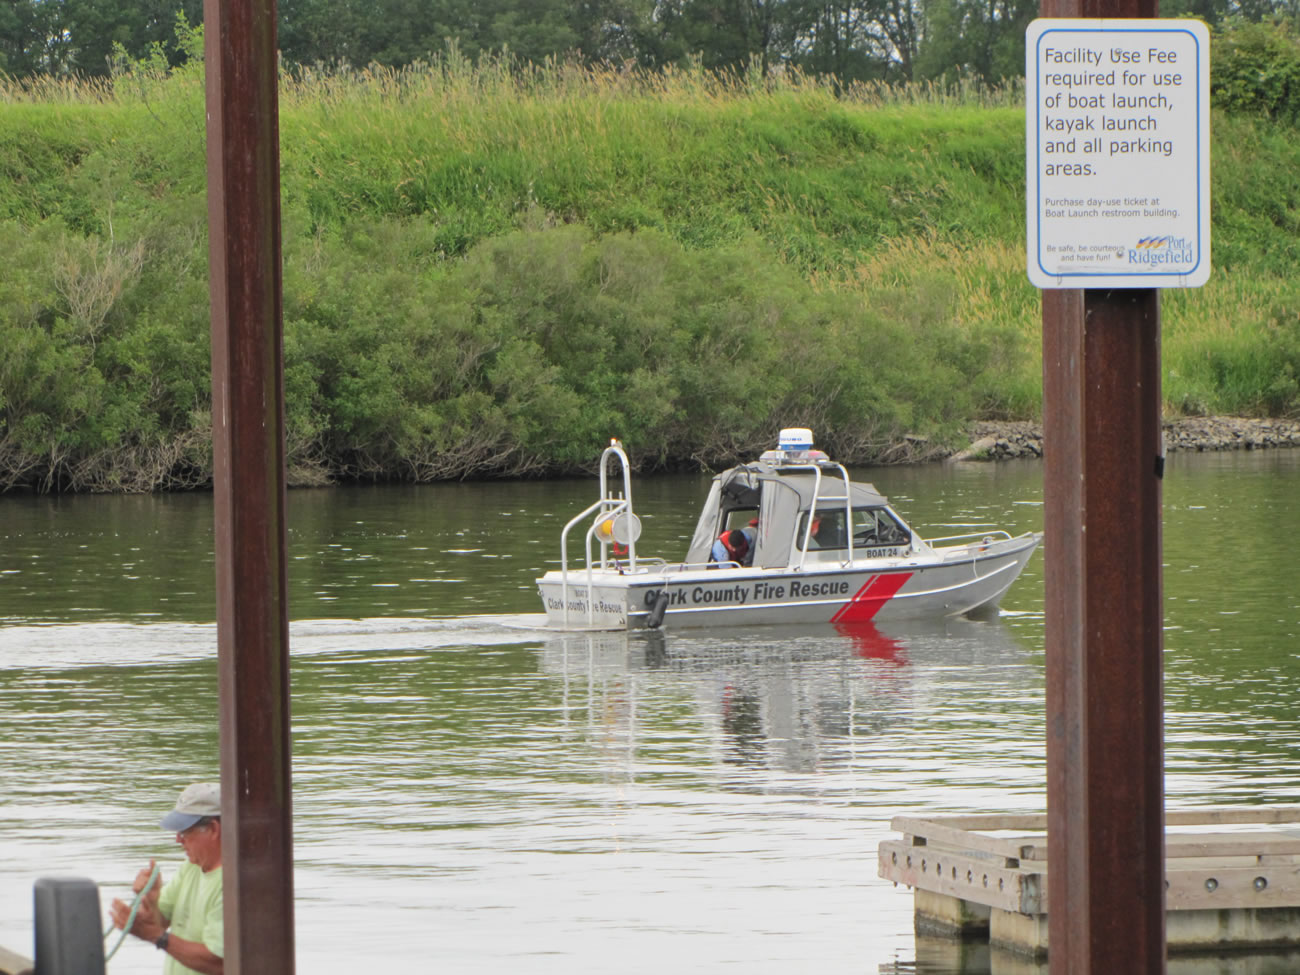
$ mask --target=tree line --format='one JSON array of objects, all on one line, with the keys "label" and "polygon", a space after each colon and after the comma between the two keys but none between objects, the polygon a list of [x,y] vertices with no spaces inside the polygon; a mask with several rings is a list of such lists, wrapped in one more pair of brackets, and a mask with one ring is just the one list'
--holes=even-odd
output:
[{"label": "tree line", "polygon": [[[287,67],[408,67],[452,47],[470,60],[507,53],[522,62],[540,64],[549,59],[580,60],[589,65],[631,65],[647,70],[692,64],[711,70],[769,73],[787,68],[852,82],[964,81],[991,85],[1022,76],[1024,27],[1038,14],[1038,0],[377,0],[363,5],[351,0],[278,0],[278,43]],[[6,0],[0,7],[0,73],[16,78],[42,76],[110,77],[115,60],[142,58],[158,50],[176,67],[187,57],[183,47],[171,45],[177,22],[201,24],[204,0]],[[1299,0],[1163,0],[1161,16],[1196,15],[1215,27],[1232,20],[1254,23],[1296,18]]]}]

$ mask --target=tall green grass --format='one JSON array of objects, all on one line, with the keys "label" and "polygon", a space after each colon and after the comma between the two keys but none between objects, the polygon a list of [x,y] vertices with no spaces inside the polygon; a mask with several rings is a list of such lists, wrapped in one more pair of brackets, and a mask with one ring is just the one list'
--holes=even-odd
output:
[{"label": "tall green grass", "polygon": [[[286,385],[291,463],[296,481],[538,474],[582,468],[608,436],[622,436],[646,467],[717,466],[758,449],[781,424],[804,423],[845,460],[870,462],[912,455],[899,444],[955,445],[971,418],[1035,418],[1041,399],[1041,302],[1024,275],[1024,134],[1020,92],[833,85],[817,78],[605,71],[558,63],[524,69],[495,60],[469,65],[450,51],[442,60],[399,71],[303,72],[282,78],[280,107],[285,276]],[[139,490],[205,482],[208,438],[205,162],[201,65],[170,72],[154,63],[125,65],[111,84],[0,83],[0,486]],[[1215,270],[1206,288],[1164,294],[1164,392],[1169,412],[1300,412],[1300,298],[1293,283],[1297,246],[1296,132],[1216,114],[1213,154]]]},{"label": "tall green grass", "polygon": [[[1001,190],[1008,202],[1014,197],[1019,158],[1006,138],[1021,125],[1017,108],[974,113],[934,86],[895,90],[863,86],[839,98],[828,83],[797,75],[762,85],[702,73],[626,74],[563,65],[511,73],[495,65],[480,71],[456,70],[455,64],[296,78],[286,86],[282,121],[286,200],[305,207],[315,222],[333,226],[361,213],[426,218],[437,222],[448,255],[517,224],[523,211],[538,210],[556,220],[583,222],[599,233],[653,226],[692,246],[710,246],[758,231],[788,260],[809,270],[850,265],[858,252],[889,236],[942,224],[980,235],[1008,229],[986,197],[990,178],[1010,180]],[[1005,156],[990,163],[988,154],[1000,131]]]},{"label": "tall green grass", "polygon": [[1300,284],[1295,279],[1253,274],[1236,269],[1217,273],[1202,293],[1166,292],[1164,297],[1163,390],[1167,413],[1191,415],[1224,414],[1295,417],[1300,414]]}]

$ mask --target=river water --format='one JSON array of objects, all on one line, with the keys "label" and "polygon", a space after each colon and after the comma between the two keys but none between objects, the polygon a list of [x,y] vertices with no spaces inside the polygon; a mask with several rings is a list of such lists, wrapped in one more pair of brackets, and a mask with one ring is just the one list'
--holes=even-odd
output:
[{"label": "river water", "polygon": [[[666,965],[693,971],[974,974],[991,971],[987,954],[948,954],[912,936],[910,893],[877,878],[875,849],[897,814],[1041,811],[1045,800],[1042,553],[1036,554],[995,618],[901,625],[850,633],[775,627],[637,635],[541,634],[533,579],[557,560],[559,527],[596,497],[594,481],[296,490],[289,497],[297,960],[304,975],[342,975],[371,964],[392,972],[660,972]],[[38,876],[89,875],[107,898],[124,895],[137,869],[153,855],[172,873],[181,851],[155,823],[186,783],[218,777],[211,496],[0,498],[0,945],[31,954],[31,885]],[[1293,541],[1300,532],[1300,451],[1171,456],[1165,483],[1166,790],[1169,806],[1300,803],[1300,578]],[[866,473],[923,535],[1042,528],[1042,467],[1011,462],[888,469]],[[637,482],[634,500],[645,525],[640,554],[683,555],[708,479],[676,476]],[[109,964],[113,975],[159,971],[157,951],[133,940]]]}]

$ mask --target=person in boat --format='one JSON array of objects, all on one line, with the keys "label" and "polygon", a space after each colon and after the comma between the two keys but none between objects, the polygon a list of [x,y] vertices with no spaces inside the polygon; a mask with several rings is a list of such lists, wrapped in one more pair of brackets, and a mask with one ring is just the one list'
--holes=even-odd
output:
[{"label": "person in boat", "polygon": [[711,550],[711,561],[718,563],[734,562],[743,566],[752,564],[756,535],[755,522],[745,528],[724,530],[715,542]]},{"label": "person in boat", "polygon": [[[165,952],[164,975],[223,975],[224,937],[222,873],[221,810],[219,784],[198,782],[182,791],[173,809],[162,818],[160,826],[176,834],[176,840],[184,849],[188,859],[173,879],[164,885],[153,861],[137,875],[132,888],[137,895],[144,893],[129,932]],[[113,926],[123,930],[130,919],[131,905],[117,898],[109,905]]]},{"label": "person in boat", "polygon": [[820,517],[813,518],[809,531],[807,548],[812,549],[822,548],[822,543],[820,537],[822,522]]},{"label": "person in boat", "polygon": [[813,519],[809,534],[808,549],[832,549],[843,548],[845,544],[841,518],[817,516]]}]

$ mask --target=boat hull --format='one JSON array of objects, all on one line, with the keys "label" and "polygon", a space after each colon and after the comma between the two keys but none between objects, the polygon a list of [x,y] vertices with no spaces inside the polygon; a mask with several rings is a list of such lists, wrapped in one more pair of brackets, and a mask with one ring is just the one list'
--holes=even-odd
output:
[{"label": "boat hull", "polygon": [[660,624],[669,627],[780,623],[850,623],[953,616],[993,606],[1022,571],[1043,536],[1030,533],[1015,538],[935,550],[929,558],[868,560],[848,565],[825,563],[794,568],[688,568],[662,565],[629,571],[549,572],[537,581],[550,626],[563,629],[633,629]]}]

